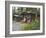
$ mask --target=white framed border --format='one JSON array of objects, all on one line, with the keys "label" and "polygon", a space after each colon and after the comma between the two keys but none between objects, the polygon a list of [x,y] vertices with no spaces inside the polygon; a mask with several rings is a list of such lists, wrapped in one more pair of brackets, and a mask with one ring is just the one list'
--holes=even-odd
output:
[{"label": "white framed border", "polygon": [[[31,33],[42,33],[43,31],[43,6],[41,5],[24,5],[14,4],[10,4],[10,34],[20,34]],[[40,30],[35,30],[23,31],[12,31],[12,7],[29,7],[36,8],[40,8]]]}]

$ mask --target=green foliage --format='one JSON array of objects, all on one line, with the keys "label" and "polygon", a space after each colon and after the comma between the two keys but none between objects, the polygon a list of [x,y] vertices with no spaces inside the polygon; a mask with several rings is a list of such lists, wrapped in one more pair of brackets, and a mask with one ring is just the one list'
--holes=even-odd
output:
[{"label": "green foliage", "polygon": [[32,25],[28,23],[29,24],[25,24],[23,28],[23,30],[29,30],[33,27],[30,26]]},{"label": "green foliage", "polygon": [[22,30],[39,30],[40,28],[40,21],[38,20],[34,20],[36,21],[32,21],[32,23],[23,24],[25,25],[23,27]]},{"label": "green foliage", "polygon": [[35,30],[40,29],[40,21],[36,19],[37,20],[33,21],[31,25],[32,25],[32,30]]}]

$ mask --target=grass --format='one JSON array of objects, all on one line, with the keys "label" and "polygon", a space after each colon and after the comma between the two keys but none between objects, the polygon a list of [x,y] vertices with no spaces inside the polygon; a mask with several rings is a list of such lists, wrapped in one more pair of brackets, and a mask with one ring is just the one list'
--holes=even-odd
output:
[{"label": "grass", "polygon": [[26,23],[22,24],[22,30],[30,30],[32,28],[31,23]]},{"label": "grass", "polygon": [[40,28],[40,21],[36,19],[37,20],[35,20],[30,23],[25,23],[21,24],[22,26],[22,28],[21,26],[22,30],[39,30]]}]

